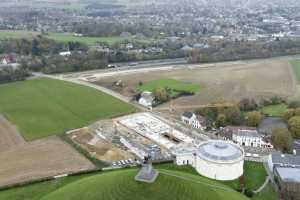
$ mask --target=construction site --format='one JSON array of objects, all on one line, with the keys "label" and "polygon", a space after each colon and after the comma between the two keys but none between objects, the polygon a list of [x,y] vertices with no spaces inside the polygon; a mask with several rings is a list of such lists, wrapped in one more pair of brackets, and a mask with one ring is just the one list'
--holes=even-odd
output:
[{"label": "construction site", "polygon": [[150,156],[153,161],[163,161],[172,160],[172,152],[177,148],[185,144],[194,144],[202,140],[198,134],[193,135],[191,130],[180,130],[180,127],[172,122],[150,112],[145,112],[141,113],[137,113],[109,120],[99,121],[87,127],[69,132],[68,137],[74,142],[90,153],[94,157],[107,163],[112,166],[121,167],[129,165],[139,164],[145,157]]}]

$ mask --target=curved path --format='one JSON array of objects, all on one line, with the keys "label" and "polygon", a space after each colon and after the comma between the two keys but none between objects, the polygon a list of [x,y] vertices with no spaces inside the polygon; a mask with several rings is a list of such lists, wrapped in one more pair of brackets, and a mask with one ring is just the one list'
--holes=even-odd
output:
[{"label": "curved path", "polygon": [[268,184],[270,180],[270,178],[271,177],[267,176],[264,183],[262,183],[264,184],[260,186],[257,190],[253,191],[255,194],[261,192]]}]

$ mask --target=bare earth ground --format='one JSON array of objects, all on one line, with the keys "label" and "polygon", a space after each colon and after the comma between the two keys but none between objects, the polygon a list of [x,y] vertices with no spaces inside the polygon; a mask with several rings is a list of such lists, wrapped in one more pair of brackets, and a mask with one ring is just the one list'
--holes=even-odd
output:
[{"label": "bare earth ground", "polygon": [[10,122],[7,120],[1,115],[0,116],[0,137],[1,135],[0,144],[0,152],[4,151],[8,149],[13,148],[17,145],[20,145],[25,144],[25,140],[23,138],[17,131],[16,127],[12,126]]},{"label": "bare earth ground", "polygon": [[76,172],[84,170],[93,169],[94,165],[70,146],[57,137],[51,137],[26,143],[13,126],[6,120],[2,117],[0,117],[0,164],[0,186],[11,185],[11,184],[20,183],[45,177],[59,175],[72,172]]},{"label": "bare earth ground", "polygon": [[73,141],[78,144],[83,148],[87,150],[87,151],[98,159],[101,160],[111,162],[111,161],[126,160],[132,158],[134,158],[134,156],[130,154],[130,153],[119,148],[115,145],[97,136],[96,133],[89,129],[81,129],[72,133],[70,136]]},{"label": "bare earth ground", "polygon": [[[135,73],[120,75],[116,75],[109,77],[103,77],[95,83],[117,91],[126,96],[131,96],[134,90],[140,81],[145,82],[157,79],[166,78],[171,78],[186,82],[190,82],[204,86],[204,89],[193,96],[177,98],[174,102],[175,107],[196,106],[214,102],[231,101],[237,101],[245,97],[252,97],[258,99],[270,97],[277,95],[289,98],[293,98],[297,94],[297,90],[294,79],[294,76],[290,69],[289,63],[287,58],[277,58],[272,59],[232,62],[228,64],[223,63],[206,65],[188,65],[184,68],[180,68],[176,69]],[[121,80],[124,85],[125,86],[122,88],[114,86],[114,83]],[[168,104],[159,106],[162,107],[160,108],[169,106]]]}]

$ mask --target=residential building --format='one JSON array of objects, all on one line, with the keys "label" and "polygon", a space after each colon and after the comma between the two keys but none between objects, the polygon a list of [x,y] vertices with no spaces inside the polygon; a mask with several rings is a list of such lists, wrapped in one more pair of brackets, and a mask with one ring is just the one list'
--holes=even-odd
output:
[{"label": "residential building", "polygon": [[201,124],[198,118],[194,113],[190,112],[184,112],[181,116],[182,123],[183,122],[191,126],[194,128],[199,129],[204,129],[204,128]]}]

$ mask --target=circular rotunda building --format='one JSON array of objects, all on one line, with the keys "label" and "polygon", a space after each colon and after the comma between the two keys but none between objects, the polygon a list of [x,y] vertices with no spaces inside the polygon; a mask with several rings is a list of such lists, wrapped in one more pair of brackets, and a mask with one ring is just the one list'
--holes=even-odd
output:
[{"label": "circular rotunda building", "polygon": [[211,141],[204,142],[198,145],[191,151],[177,151],[176,156],[176,163],[179,165],[189,164],[193,166],[199,174],[212,179],[221,180],[233,180],[239,178],[243,174],[244,156],[244,151],[239,145],[229,142],[217,140],[209,140]]},{"label": "circular rotunda building", "polygon": [[239,178],[243,173],[244,156],[244,152],[242,148],[235,144],[222,141],[210,141],[202,144],[197,148],[195,154],[196,154],[195,159],[195,168],[198,173],[209,178],[220,180],[233,180]]}]

